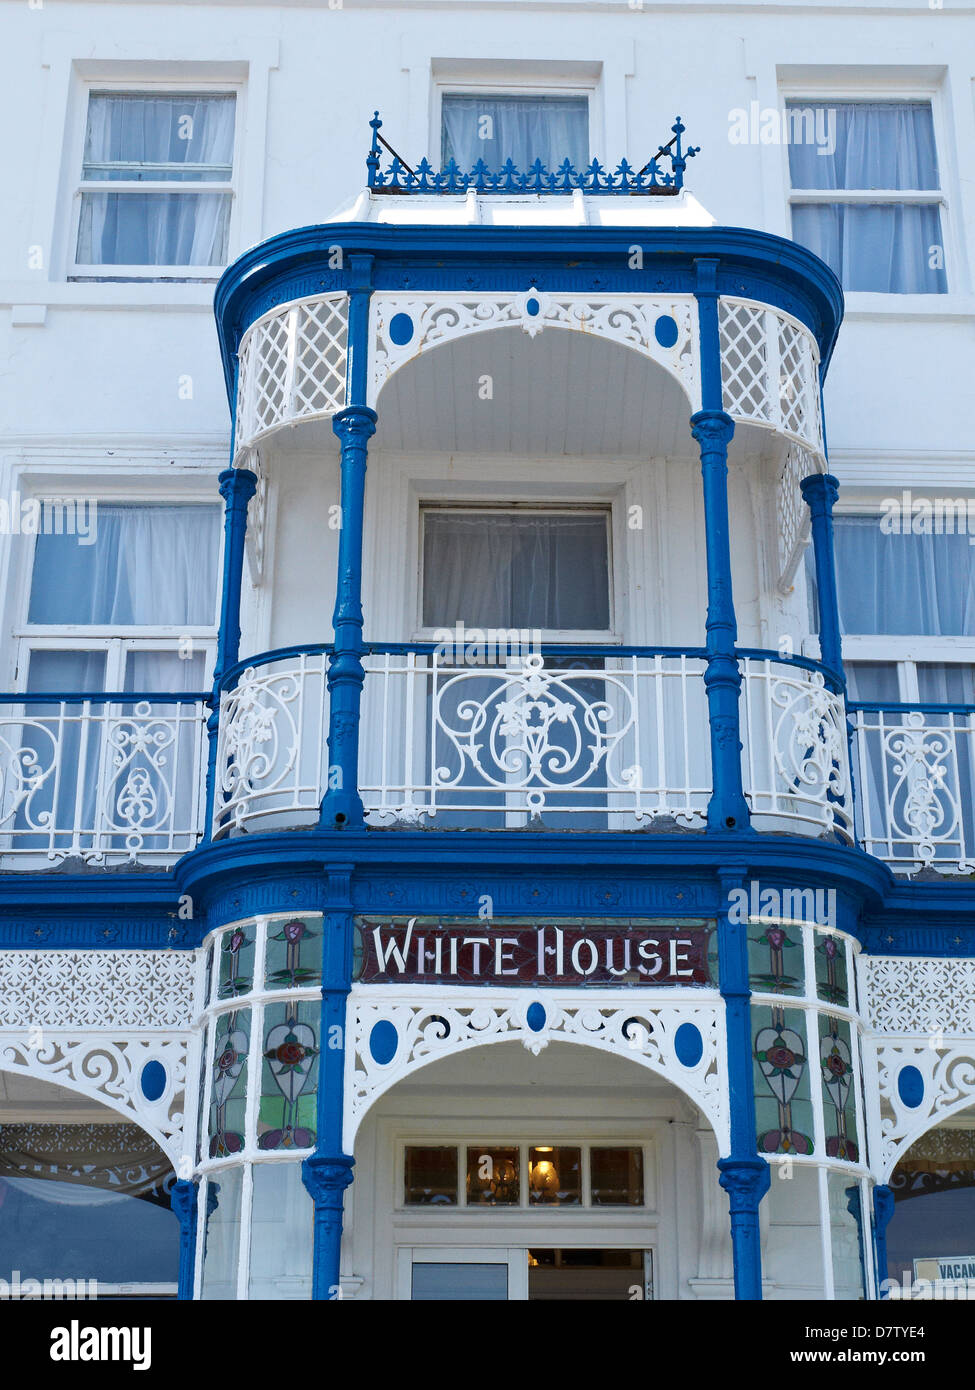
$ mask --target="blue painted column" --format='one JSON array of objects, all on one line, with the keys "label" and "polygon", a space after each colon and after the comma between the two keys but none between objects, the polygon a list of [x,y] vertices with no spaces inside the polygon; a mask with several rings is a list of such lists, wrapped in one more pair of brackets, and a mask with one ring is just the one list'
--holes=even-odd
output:
[{"label": "blue painted column", "polygon": [[895,1209],[895,1200],[893,1192],[887,1184],[876,1185],[873,1192],[874,1221],[873,1219],[878,1297],[885,1297],[880,1287],[888,1277],[888,1260],[886,1231]]},{"label": "blue painted column", "polygon": [[839,486],[838,480],[833,475],[816,473],[801,480],[800,489],[811,515],[811,530],[815,561],[817,591],[820,622],[820,647],[822,663],[845,683],[843,665],[834,551],[833,508],[838,496]]},{"label": "blue painted column", "polygon": [[341,1297],[340,1269],[344,1192],[353,1179],[354,1158],[344,1152],[343,1142],[347,1004],[352,974],[354,929],[351,896],[352,865],[329,865],[329,885],[323,920],[323,973],[319,1083],[317,1113],[317,1139],[315,1153],[302,1161],[302,1179],[314,1202],[314,1257],[312,1299],[332,1301]]},{"label": "blue painted column", "polygon": [[329,749],[328,789],[321,805],[320,823],[323,828],[338,829],[361,828],[365,825],[363,805],[358,790],[358,752],[361,697],[365,674],[363,664],[361,584],[365,480],[368,441],[375,430],[377,414],[367,406],[350,406],[333,417],[333,429],[341,441],[341,521],[336,602],[334,612],[334,653],[329,663],[327,679],[330,700],[328,745]]},{"label": "blue painted column", "polygon": [[198,1207],[198,1188],[196,1182],[185,1180],[175,1182],[170,1192],[170,1205],[179,1222],[180,1230],[178,1279],[178,1300],[193,1300]]},{"label": "blue painted column", "polygon": [[730,1123],[730,1155],[718,1160],[720,1186],[728,1193],[733,1254],[735,1300],[762,1300],[762,1284],[759,1206],[770,1185],[771,1174],[769,1162],[759,1156],[755,1112],[747,927],[729,921],[728,910],[732,891],[742,887],[744,876],[741,866],[719,871],[722,902],[717,918],[720,990],[725,1002]]},{"label": "blue painted column", "polygon": [[704,680],[708,701],[713,788],[707,815],[708,831],[741,831],[750,829],[750,817],[742,786],[739,702],[741,674],[736,654],[737,626],[733,598],[727,482],[727,449],[734,432],[734,422],[723,410],[716,259],[696,260],[702,391],[702,410],[691,417],[692,433],[700,448],[704,499],[708,604],[706,624],[707,665]]},{"label": "blue painted column", "polygon": [[203,840],[210,840],[212,833],[212,817],[216,790],[217,768],[217,743],[219,712],[220,682],[223,673],[238,661],[241,635],[240,612],[248,504],[256,491],[257,477],[252,471],[245,469],[226,469],[219,476],[219,488],[224,501],[224,548],[220,619],[210,716],[208,720],[208,758],[206,807]]}]

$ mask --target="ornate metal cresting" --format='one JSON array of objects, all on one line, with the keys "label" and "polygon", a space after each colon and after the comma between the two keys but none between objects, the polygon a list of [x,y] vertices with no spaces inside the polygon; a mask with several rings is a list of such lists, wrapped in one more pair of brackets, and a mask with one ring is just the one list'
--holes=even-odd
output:
[{"label": "ornate metal cresting", "polygon": [[[372,142],[367,160],[368,186],[372,192],[391,194],[462,194],[472,191],[479,194],[570,194],[577,191],[593,195],[677,195],[683,186],[687,160],[699,153],[701,147],[681,146],[685,128],[678,115],[672,128],[673,136],[642,168],[636,168],[623,158],[613,172],[594,159],[586,168],[577,171],[567,158],[557,170],[550,171],[537,159],[527,171],[520,172],[509,157],[500,170],[492,170],[482,159],[477,161],[470,172],[462,171],[452,158],[442,170],[436,170],[425,157],[415,170],[408,166],[379,132],[383,124],[377,111],[370,123]],[[386,170],[381,168],[383,148],[392,157]],[[662,161],[669,161],[669,173],[662,166]]]}]

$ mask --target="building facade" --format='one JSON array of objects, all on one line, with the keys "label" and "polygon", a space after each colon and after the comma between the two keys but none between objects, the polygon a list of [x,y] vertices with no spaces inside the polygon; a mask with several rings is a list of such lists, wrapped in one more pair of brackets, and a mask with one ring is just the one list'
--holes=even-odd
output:
[{"label": "building facade", "polygon": [[0,1225],[19,1280],[96,1280],[103,1294],[211,1299],[842,1299],[965,1294],[975,1273],[975,457],[965,408],[972,378],[975,19],[970,5],[583,4],[85,3],[6,5],[12,209],[2,229],[7,380],[0,465],[4,676],[0,726]]}]

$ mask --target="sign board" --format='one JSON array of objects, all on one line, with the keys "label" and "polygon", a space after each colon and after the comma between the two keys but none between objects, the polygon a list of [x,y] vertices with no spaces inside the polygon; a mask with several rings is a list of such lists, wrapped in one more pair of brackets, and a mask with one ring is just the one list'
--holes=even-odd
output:
[{"label": "sign board", "polygon": [[954,1256],[921,1258],[913,1260],[914,1280],[923,1279],[933,1282],[975,1282],[975,1255],[958,1255]]},{"label": "sign board", "polygon": [[358,940],[356,978],[363,983],[476,984],[507,986],[659,986],[714,985],[717,972],[712,943],[713,924],[699,920],[511,919],[446,919],[416,916],[399,918],[357,917]]}]

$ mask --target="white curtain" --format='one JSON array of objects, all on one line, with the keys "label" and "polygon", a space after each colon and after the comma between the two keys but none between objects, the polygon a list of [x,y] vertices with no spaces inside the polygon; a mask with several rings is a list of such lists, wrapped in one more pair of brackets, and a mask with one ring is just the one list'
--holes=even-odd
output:
[{"label": "white curtain", "polygon": [[36,541],[29,612],[30,623],[143,626],[204,626],[214,623],[216,603],[216,569],[219,551],[219,510],[209,505],[135,506],[104,504],[97,507],[94,544],[81,544],[75,535],[39,534]]},{"label": "white curtain", "polygon": [[452,627],[459,621],[475,629],[492,627],[564,630],[606,630],[609,626],[607,521],[602,515],[560,516],[438,513],[430,511],[424,517],[424,575],[423,622],[426,627]]},{"label": "white curtain", "polygon": [[[90,99],[83,175],[86,180],[193,182],[230,180],[232,169],[235,115],[234,96],[179,97],[94,94]],[[104,192],[85,191],[82,200],[77,259],[80,264],[153,265],[221,265],[226,261],[230,203],[230,193]]]},{"label": "white curtain", "polygon": [[[892,293],[945,293],[946,287],[939,206],[893,202],[859,204],[839,202],[822,204],[793,204],[793,236],[831,265],[847,290]],[[790,139],[789,154],[792,188],[806,190],[931,190],[940,187],[931,108],[927,103],[861,103],[829,106],[819,131],[835,133],[835,150],[827,143]],[[791,102],[789,109],[803,108],[807,103]]]},{"label": "white curtain", "polygon": [[970,547],[968,534],[892,535],[882,531],[878,516],[837,517],[833,526],[841,632],[845,633],[926,636],[975,636],[975,548]]},{"label": "white curtain", "polygon": [[578,172],[588,164],[588,100],[584,97],[516,97],[444,95],[442,103],[443,141],[443,164],[454,158],[462,172],[469,172],[480,158],[490,170],[498,171],[510,157],[520,172],[527,172],[537,158],[550,171],[557,170],[567,157]]}]

